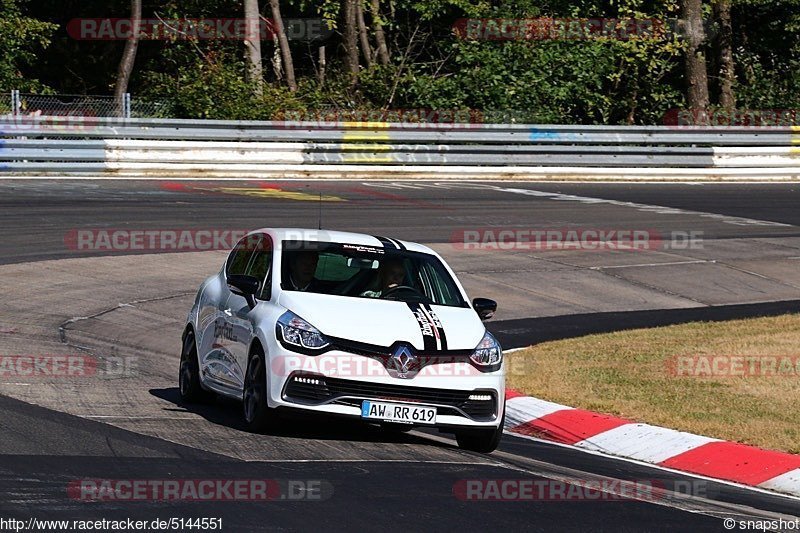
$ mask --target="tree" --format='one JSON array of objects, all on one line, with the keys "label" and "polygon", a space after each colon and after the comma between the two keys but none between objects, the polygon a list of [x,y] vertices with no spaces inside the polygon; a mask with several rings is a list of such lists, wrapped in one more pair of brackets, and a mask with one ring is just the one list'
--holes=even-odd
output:
[{"label": "tree", "polygon": [[687,103],[695,122],[699,124],[708,124],[708,117],[709,95],[706,60],[703,46],[705,39],[702,14],[702,0],[681,0],[681,7],[686,27],[687,46],[685,53],[685,66],[687,89]]},{"label": "tree", "polygon": [[245,55],[248,66],[248,78],[254,89],[254,93],[260,96],[263,92],[263,77],[260,26],[260,17],[259,13],[258,0],[244,0],[244,14],[246,30],[245,41]]},{"label": "tree", "polygon": [[317,80],[320,87],[324,86],[326,77],[327,60],[326,55],[326,47],[327,46],[323,45],[318,47],[318,61]]},{"label": "tree", "polygon": [[736,104],[733,86],[735,82],[735,70],[733,52],[733,35],[731,17],[731,7],[730,0],[717,0],[713,5],[716,19],[719,25],[719,33],[717,39],[717,58],[719,65],[720,91],[719,104],[730,117],[733,112]]},{"label": "tree", "polygon": [[289,43],[286,34],[280,9],[279,0],[270,0],[270,4],[273,21],[273,30],[276,34],[282,60],[286,75],[287,84],[291,92],[297,91],[297,86],[295,76],[295,71]]},{"label": "tree", "polygon": [[379,63],[385,66],[389,64],[390,58],[384,30],[384,24],[380,14],[380,0],[371,0],[371,6],[372,22],[374,27],[376,44],[377,44],[377,56]]},{"label": "tree", "polygon": [[123,100],[124,94],[128,92],[128,86],[133,70],[138,47],[141,26],[142,6],[142,0],[131,0],[131,33],[126,42],[122,57],[120,61],[114,91],[114,97],[116,112],[117,116],[123,116]]},{"label": "tree", "polygon": [[357,20],[357,14],[356,3],[361,0],[344,0],[344,28],[343,43],[345,50],[345,65],[350,85],[356,86],[360,69],[359,58]]},{"label": "tree", "polygon": [[367,28],[365,21],[363,10],[362,1],[358,0],[356,3],[356,14],[360,44],[367,68],[371,67],[373,63],[373,52],[369,42]]}]

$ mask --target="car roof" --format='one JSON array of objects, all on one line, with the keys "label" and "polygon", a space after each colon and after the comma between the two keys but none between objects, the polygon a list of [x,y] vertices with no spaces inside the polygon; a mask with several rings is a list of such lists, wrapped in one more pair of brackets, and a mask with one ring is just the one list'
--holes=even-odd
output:
[{"label": "car roof", "polygon": [[321,229],[297,228],[262,228],[249,233],[266,233],[272,236],[275,241],[292,240],[299,240],[315,242],[329,242],[362,245],[377,247],[384,247],[388,249],[400,249],[404,248],[410,251],[437,255],[433,250],[421,244],[397,239],[385,236],[377,236],[359,233]]}]

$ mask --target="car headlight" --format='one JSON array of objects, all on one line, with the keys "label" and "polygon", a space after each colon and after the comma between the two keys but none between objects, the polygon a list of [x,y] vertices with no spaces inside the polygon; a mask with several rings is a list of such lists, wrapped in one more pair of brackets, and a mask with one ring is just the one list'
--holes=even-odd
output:
[{"label": "car headlight", "polygon": [[490,367],[499,366],[502,361],[502,350],[499,344],[492,334],[486,331],[482,339],[473,352],[470,357],[473,363],[480,367]]},{"label": "car headlight", "polygon": [[286,311],[277,321],[278,331],[280,340],[287,344],[301,349],[318,350],[325,348],[330,344],[321,333],[320,331],[310,324],[290,311]]}]

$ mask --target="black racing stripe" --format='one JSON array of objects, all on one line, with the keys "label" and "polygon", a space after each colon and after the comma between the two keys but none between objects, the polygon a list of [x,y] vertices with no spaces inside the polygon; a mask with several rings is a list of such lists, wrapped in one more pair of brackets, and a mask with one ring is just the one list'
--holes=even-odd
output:
[{"label": "black racing stripe", "polygon": [[397,245],[392,241],[389,239],[385,237],[379,236],[374,236],[375,238],[379,240],[384,247],[385,248],[394,249],[398,249]]},{"label": "black racing stripe", "polygon": [[425,316],[420,304],[416,302],[406,302],[414,317],[417,322],[423,337],[424,347],[424,352],[438,351],[435,334],[432,328],[433,327]]},{"label": "black racing stripe", "polygon": [[447,341],[444,329],[440,319],[438,317],[433,311],[429,304],[422,304],[428,312],[434,319],[437,323],[437,327],[441,344],[441,350],[445,351],[448,349],[447,345]]},{"label": "black racing stripe", "polygon": [[401,250],[406,250],[406,248],[403,244],[403,243],[396,239],[389,239]]}]

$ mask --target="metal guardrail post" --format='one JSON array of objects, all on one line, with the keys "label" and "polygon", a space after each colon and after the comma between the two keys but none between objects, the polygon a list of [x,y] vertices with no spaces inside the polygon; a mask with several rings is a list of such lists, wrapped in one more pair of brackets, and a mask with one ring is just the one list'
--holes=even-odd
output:
[{"label": "metal guardrail post", "polygon": [[20,94],[19,90],[11,90],[11,114],[14,116],[21,114],[21,103]]},{"label": "metal guardrail post", "polygon": [[124,93],[123,98],[123,118],[127,119],[131,119],[131,97],[130,93]]}]

